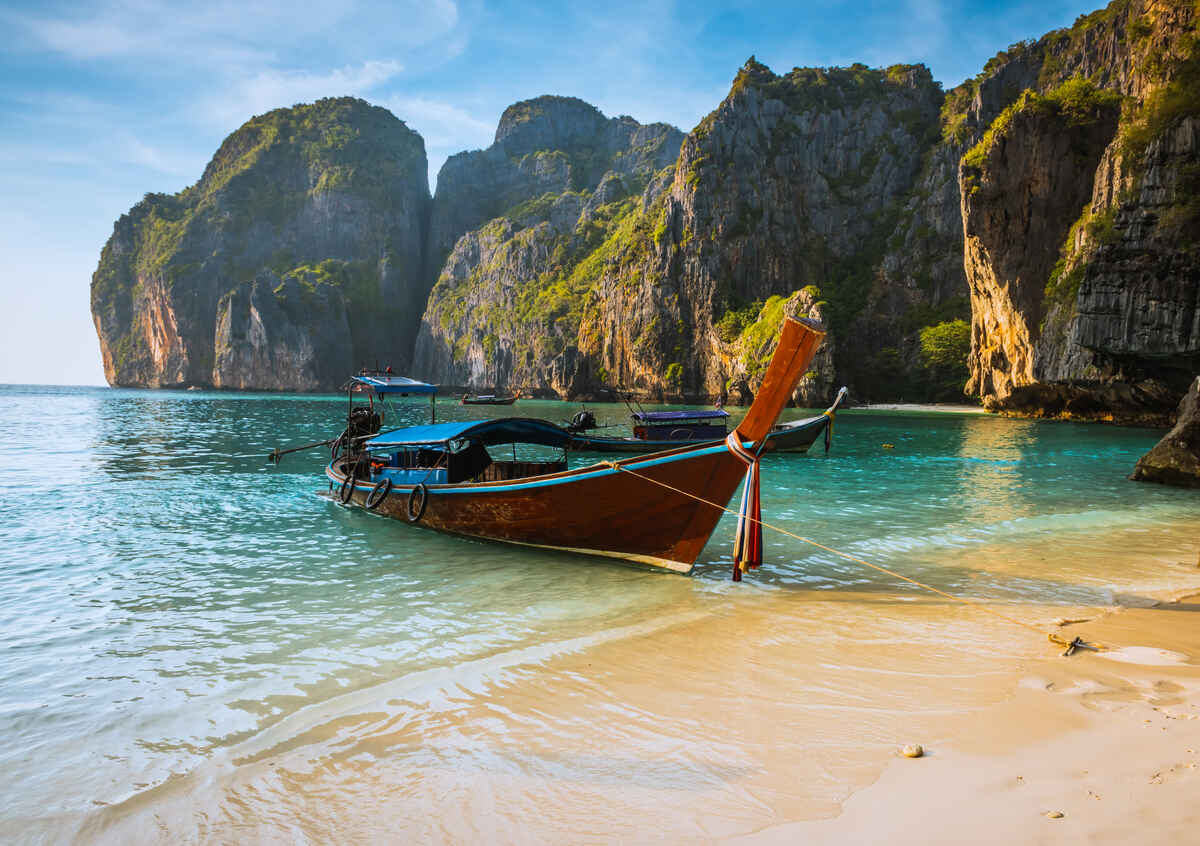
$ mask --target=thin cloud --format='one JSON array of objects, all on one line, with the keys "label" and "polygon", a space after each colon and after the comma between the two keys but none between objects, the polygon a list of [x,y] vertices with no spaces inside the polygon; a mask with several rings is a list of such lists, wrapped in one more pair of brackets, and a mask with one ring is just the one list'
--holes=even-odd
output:
[{"label": "thin cloud", "polygon": [[231,80],[220,94],[208,97],[197,106],[200,112],[219,125],[239,125],[250,117],[276,108],[319,99],[323,97],[348,95],[367,97],[373,89],[397,76],[403,69],[399,62],[370,60],[356,66],[347,66],[322,73],[294,70],[261,69],[243,78]]},{"label": "thin cloud", "polygon": [[442,147],[459,145],[459,149],[488,146],[494,133],[495,124],[477,117],[460,107],[449,103],[418,96],[392,96],[377,101],[378,105],[384,106],[422,135],[428,145],[432,147]]},{"label": "thin cloud", "polygon": [[185,179],[195,179],[203,166],[196,156],[150,144],[134,137],[127,136],[114,152],[114,158],[125,163],[151,170],[161,174],[179,177]]},{"label": "thin cloud", "polygon": [[[192,4],[113,0],[96,6],[90,14],[71,12],[4,15],[8,22],[25,30],[36,46],[79,60],[170,56],[171,60],[249,64],[270,62],[296,50],[308,56],[316,44],[325,52],[344,52],[365,47],[373,52],[384,43],[403,49],[425,44],[448,35],[460,24],[457,4],[451,0],[417,0],[357,8],[351,0],[301,0],[297,2],[259,2],[249,5],[233,0]],[[404,20],[402,27],[378,27],[378,20]]]}]

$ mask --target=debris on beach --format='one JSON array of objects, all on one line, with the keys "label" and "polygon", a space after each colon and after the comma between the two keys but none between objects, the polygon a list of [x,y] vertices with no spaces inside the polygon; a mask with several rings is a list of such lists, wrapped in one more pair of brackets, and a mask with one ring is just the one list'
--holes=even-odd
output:
[{"label": "debris on beach", "polygon": [[919,744],[908,744],[901,748],[901,753],[904,757],[911,758],[921,758],[924,754],[923,747]]}]

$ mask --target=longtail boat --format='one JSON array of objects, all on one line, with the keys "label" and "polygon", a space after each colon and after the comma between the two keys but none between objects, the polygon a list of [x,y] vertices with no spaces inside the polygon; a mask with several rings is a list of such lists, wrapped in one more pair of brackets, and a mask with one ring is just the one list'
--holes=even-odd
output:
[{"label": "longtail boat", "polygon": [[476,395],[464,394],[461,399],[462,405],[511,405],[515,403],[519,395],[502,396],[494,395]]},{"label": "longtail boat", "polygon": [[[723,443],[684,446],[650,455],[567,469],[565,453],[553,460],[516,461],[515,443],[553,445],[565,430],[545,421],[511,419],[436,424],[385,431],[364,440],[343,439],[325,470],[332,493],[338,500],[423,527],[463,536],[628,560],[689,573],[740,482],[745,482],[735,555],[734,579],[762,560],[757,492],[758,460],[766,438],[825,334],[817,321],[787,319],[761,387],[747,415]],[[514,460],[493,457],[486,447],[513,441]]]},{"label": "longtail boat", "polygon": [[[821,414],[796,421],[775,425],[767,435],[764,451],[806,452],[821,435],[825,434],[825,448],[827,453],[830,446],[834,416],[847,394],[847,390],[844,386],[839,391],[832,405]],[[679,447],[681,441],[695,443],[690,436],[684,437],[676,432],[677,437],[664,440],[596,436],[573,432],[567,448],[575,451],[626,454],[650,453]],[[698,442],[702,444],[720,443],[719,439],[709,437]]]},{"label": "longtail boat", "polygon": [[721,409],[705,410],[663,411],[653,412],[639,411],[632,413],[634,438],[650,441],[671,441],[677,443],[681,441],[704,442],[723,439],[727,434],[728,412]]}]

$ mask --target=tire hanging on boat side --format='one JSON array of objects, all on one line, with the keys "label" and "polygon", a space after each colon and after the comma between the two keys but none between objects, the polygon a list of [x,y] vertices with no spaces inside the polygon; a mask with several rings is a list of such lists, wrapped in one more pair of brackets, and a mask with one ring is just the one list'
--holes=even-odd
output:
[{"label": "tire hanging on boat side", "polygon": [[364,506],[367,510],[372,511],[381,504],[391,490],[392,486],[392,481],[388,478],[383,478],[374,486],[368,494],[364,503]]},{"label": "tire hanging on boat side", "polygon": [[354,478],[352,473],[348,473],[338,491],[338,500],[343,504],[349,503],[352,498],[354,490]]},{"label": "tire hanging on boat side", "polygon": [[[415,523],[419,521],[425,512],[428,498],[427,489],[423,483],[418,483],[411,491],[408,498],[406,510],[406,517],[409,523]],[[419,491],[419,500],[415,501],[414,498],[418,496]]]}]

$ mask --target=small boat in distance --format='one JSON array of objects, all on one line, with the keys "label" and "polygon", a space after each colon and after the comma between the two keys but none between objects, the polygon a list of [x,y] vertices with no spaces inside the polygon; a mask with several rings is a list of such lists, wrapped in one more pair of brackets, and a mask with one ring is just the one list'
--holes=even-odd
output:
[{"label": "small boat in distance", "polygon": [[490,394],[482,395],[477,395],[464,394],[460,402],[464,405],[513,405],[519,397],[519,393],[509,396],[499,396]]},{"label": "small boat in distance", "polygon": [[728,412],[721,409],[705,410],[665,411],[652,412],[637,411],[632,414],[634,439],[651,441],[689,441],[702,442],[722,439],[726,436]]},{"label": "small boat in distance", "polygon": [[[663,452],[568,469],[565,455],[517,460],[516,444],[552,449],[568,433],[552,423],[515,418],[409,427],[383,432],[364,440],[343,439],[325,470],[331,492],[344,504],[354,504],[392,518],[451,534],[640,562],[685,573],[692,568],[724,512],[723,508],[744,478],[743,517],[756,518],[758,458],[766,438],[825,335],[819,322],[786,318],[778,345],[753,404],[734,432],[723,442],[682,446]],[[740,520],[734,578],[761,560],[761,537],[752,518]],[[511,442],[513,451],[500,450],[494,456],[488,448]]]}]

